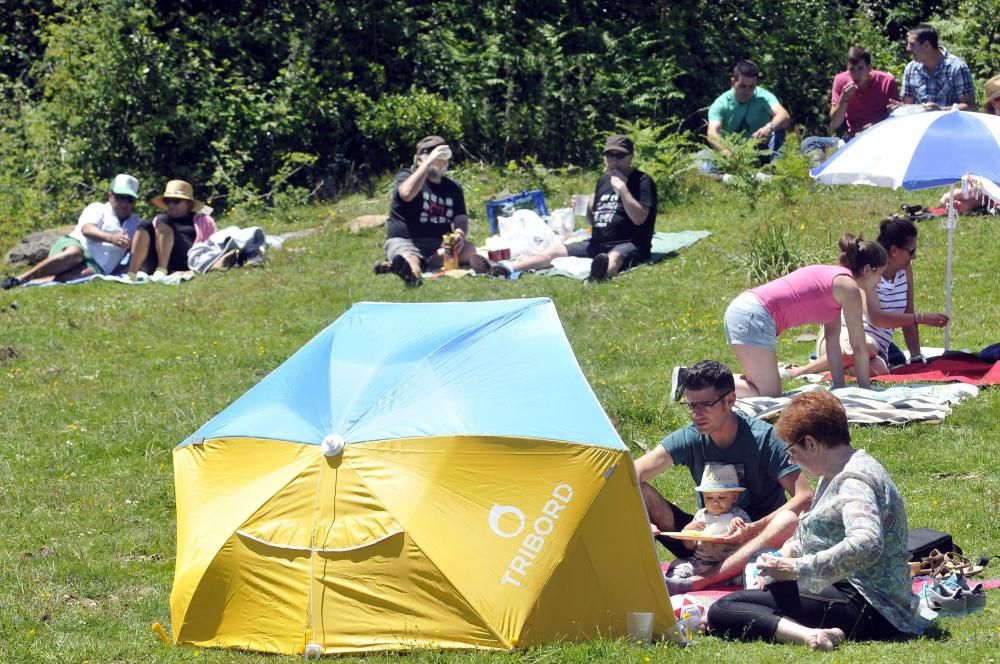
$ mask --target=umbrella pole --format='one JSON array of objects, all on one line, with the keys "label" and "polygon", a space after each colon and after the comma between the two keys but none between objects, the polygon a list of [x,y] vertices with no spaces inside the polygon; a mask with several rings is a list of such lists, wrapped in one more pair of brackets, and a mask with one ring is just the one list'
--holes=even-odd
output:
[{"label": "umbrella pole", "polygon": [[946,271],[945,314],[948,318],[949,322],[944,329],[944,347],[945,351],[950,350],[950,328],[951,306],[952,268],[953,244],[953,237],[954,229],[957,224],[957,217],[954,205],[954,191],[949,198],[947,229],[947,248]]}]

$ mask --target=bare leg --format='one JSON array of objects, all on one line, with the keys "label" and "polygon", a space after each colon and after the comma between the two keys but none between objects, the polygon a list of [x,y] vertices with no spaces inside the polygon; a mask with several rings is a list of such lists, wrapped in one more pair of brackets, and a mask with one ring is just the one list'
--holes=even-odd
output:
[{"label": "bare leg", "polygon": [[551,267],[553,258],[568,256],[568,252],[564,244],[559,243],[548,247],[541,252],[534,254],[519,257],[509,266],[512,271],[522,271],[530,269],[539,269]]},{"label": "bare leg", "polygon": [[[805,365],[789,369],[790,376],[797,377],[807,374],[822,373],[829,370],[829,366],[826,354],[820,354],[816,359],[811,361]],[[884,366],[884,364],[877,355],[879,349],[873,344],[868,344],[868,349],[870,361],[870,365],[873,369]],[[849,348],[844,352],[842,348],[842,361],[845,371],[854,365],[854,356]],[[869,375],[877,375],[873,373]]]},{"label": "bare leg", "polygon": [[128,270],[129,275],[135,275],[141,268],[148,255],[150,246],[150,233],[143,228],[139,228],[133,236],[130,250],[131,254]]},{"label": "bare leg", "polygon": [[423,272],[421,265],[421,259],[419,255],[413,254],[407,254],[403,255],[405,259],[410,266],[413,274],[419,277]]},{"label": "bare leg", "polygon": [[654,525],[661,531],[666,532],[672,532],[676,530],[676,525],[673,511],[668,502],[659,492],[646,482],[641,482],[640,487],[641,492],[650,521]]},{"label": "bare leg", "polygon": [[798,524],[798,517],[792,510],[784,510],[777,513],[760,533],[745,543],[734,553],[725,560],[719,563],[701,576],[689,577],[692,590],[699,590],[711,585],[730,579],[743,573],[746,565],[760,550],[770,548],[774,549],[779,548],[792,536]]},{"label": "bare leg", "polygon": [[797,643],[807,645],[813,650],[828,651],[835,649],[845,640],[845,633],[839,628],[822,629],[818,628],[808,628],[786,618],[780,618],[774,637],[776,641],[783,642]]},{"label": "bare leg", "polygon": [[66,271],[60,273],[54,276],[54,280],[58,282],[64,282],[83,277],[93,275],[94,271],[84,263],[82,263]]},{"label": "bare leg", "polygon": [[80,265],[84,264],[84,256],[81,249],[74,246],[66,249],[41,261],[25,272],[17,276],[18,280],[23,283],[42,277],[59,275]]},{"label": "bare leg", "polygon": [[476,247],[473,243],[466,241],[464,244],[462,249],[459,254],[459,260],[460,264],[468,264],[477,253]]},{"label": "bare leg", "polygon": [[607,275],[608,279],[618,274],[623,264],[623,259],[620,253],[612,250],[608,253],[609,261]]},{"label": "bare leg", "polygon": [[776,397],[781,395],[781,381],[778,371],[776,354],[775,350],[759,346],[754,346],[743,344],[731,344],[731,348],[743,369],[745,376],[736,376],[736,398],[760,396],[769,396]]},{"label": "bare leg", "polygon": [[172,228],[165,223],[160,222],[156,227],[155,238],[158,262],[157,271],[167,272],[170,258],[174,243],[174,232]]}]

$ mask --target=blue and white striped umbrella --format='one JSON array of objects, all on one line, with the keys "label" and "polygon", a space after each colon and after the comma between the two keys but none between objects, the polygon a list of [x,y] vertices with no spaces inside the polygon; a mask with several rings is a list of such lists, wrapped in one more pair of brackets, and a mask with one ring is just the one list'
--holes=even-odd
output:
[{"label": "blue and white striped umbrella", "polygon": [[[954,107],[949,111],[919,113],[890,118],[875,125],[856,137],[819,166],[811,170],[812,177],[824,184],[860,184],[914,190],[954,184],[969,174],[1000,183],[1000,116],[961,111]],[[950,317],[954,228],[957,222],[954,206],[950,204],[947,223],[948,239],[945,285],[945,313]],[[950,348],[950,323],[944,331],[944,347]]]},{"label": "blue and white striped umbrella", "polygon": [[958,182],[967,173],[1000,182],[1000,116],[954,110],[940,112],[927,112],[890,118],[870,128],[852,140],[811,172],[812,177],[824,184],[863,184],[912,190],[948,185]]}]

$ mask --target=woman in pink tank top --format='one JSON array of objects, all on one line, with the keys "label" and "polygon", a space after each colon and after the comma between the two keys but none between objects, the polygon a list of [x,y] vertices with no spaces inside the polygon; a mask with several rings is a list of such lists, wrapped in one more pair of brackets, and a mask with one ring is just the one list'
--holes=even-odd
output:
[{"label": "woman in pink tank top", "polygon": [[[845,385],[844,369],[839,342],[842,311],[854,354],[864,357],[867,353],[863,322],[863,306],[862,289],[872,289],[881,277],[887,261],[886,251],[880,244],[847,234],[841,238],[839,245],[841,252],[838,266],[816,265],[808,266],[741,294],[730,303],[725,316],[727,339],[745,374],[736,379],[736,397],[759,396],[780,396],[781,385],[776,356],[777,338],[785,329],[807,324],[823,324],[831,374],[835,388]],[[859,387],[870,387],[867,363],[862,361],[856,372]]]}]

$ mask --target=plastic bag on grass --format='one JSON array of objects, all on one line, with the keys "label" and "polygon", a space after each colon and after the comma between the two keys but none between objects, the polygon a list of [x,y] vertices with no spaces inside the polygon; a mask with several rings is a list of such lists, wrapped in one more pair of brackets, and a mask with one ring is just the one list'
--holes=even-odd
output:
[{"label": "plastic bag on grass", "polygon": [[524,255],[538,253],[552,244],[560,242],[560,238],[551,229],[539,215],[531,210],[521,209],[515,211],[510,217],[498,217],[499,235],[510,249],[512,258]]}]

